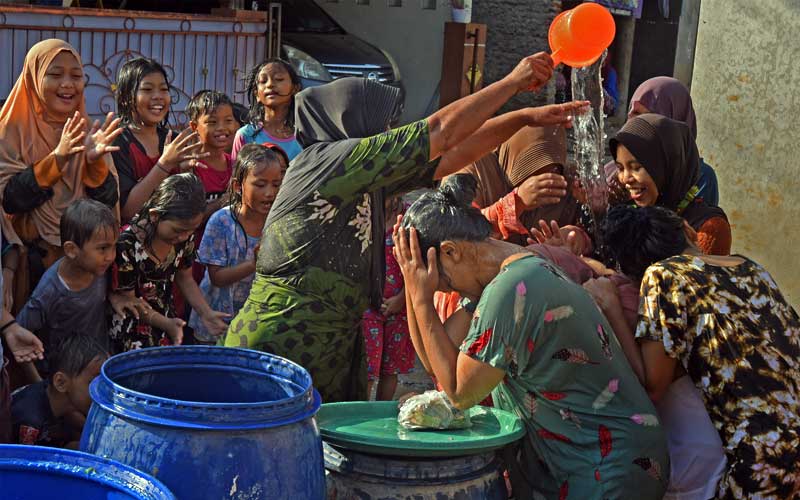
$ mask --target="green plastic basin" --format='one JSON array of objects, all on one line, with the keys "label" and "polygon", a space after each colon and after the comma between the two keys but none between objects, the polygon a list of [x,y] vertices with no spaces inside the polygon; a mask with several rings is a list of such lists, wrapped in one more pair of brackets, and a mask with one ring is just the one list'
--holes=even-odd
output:
[{"label": "green plastic basin", "polygon": [[478,454],[493,450],[518,440],[525,434],[525,428],[519,417],[505,410],[476,406],[469,410],[472,425],[469,429],[455,430],[410,431],[403,428],[397,423],[398,408],[396,402],[348,402],[323,404],[316,417],[323,440],[331,445],[371,454],[393,456],[426,457],[446,457]]}]

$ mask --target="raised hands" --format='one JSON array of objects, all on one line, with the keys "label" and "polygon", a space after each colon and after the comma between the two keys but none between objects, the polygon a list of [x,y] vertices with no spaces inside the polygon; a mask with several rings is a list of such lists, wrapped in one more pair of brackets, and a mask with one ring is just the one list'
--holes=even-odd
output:
[{"label": "raised hands", "polygon": [[562,125],[567,128],[572,127],[573,121],[573,117],[577,114],[582,114],[590,109],[590,101],[572,101],[567,103],[527,108],[528,125],[535,127],[553,125]]},{"label": "raised hands", "polygon": [[109,112],[101,127],[100,120],[95,120],[92,127],[86,136],[83,145],[86,152],[87,161],[91,163],[97,161],[104,155],[112,152],[119,151],[119,147],[112,145],[115,139],[123,132],[124,128],[120,127],[121,119],[119,118],[114,119],[113,113]]},{"label": "raised hands", "polygon": [[506,78],[512,81],[517,89],[517,92],[530,91],[535,91],[547,83],[551,77],[553,72],[553,64],[552,60],[548,54],[544,52],[540,52],[533,55],[526,57],[511,71]]},{"label": "raised hands", "polygon": [[546,173],[532,176],[525,180],[517,189],[516,193],[527,209],[532,209],[559,203],[566,194],[567,183],[564,177],[558,174],[552,173]]},{"label": "raised hands", "polygon": [[83,145],[83,141],[86,134],[86,121],[77,110],[72,117],[68,118],[63,128],[61,138],[53,153],[58,166],[61,170],[66,166],[70,157],[85,150],[85,145]]},{"label": "raised hands", "polygon": [[551,221],[549,225],[545,220],[539,220],[539,228],[531,228],[531,232],[534,238],[528,240],[529,245],[537,243],[564,247],[571,251],[574,255],[581,256],[587,251],[585,238],[578,230],[575,226],[568,226],[560,227],[556,221]]},{"label": "raised hands", "polygon": [[7,327],[3,335],[10,350],[18,363],[30,362],[43,359],[44,348],[40,339],[34,334],[15,322]]},{"label": "raised hands", "polygon": [[439,279],[436,250],[433,248],[427,249],[427,266],[423,260],[416,229],[412,228],[406,229],[399,227],[403,216],[398,216],[398,220],[393,229],[394,253],[403,274],[406,287],[412,298],[419,300],[428,300],[433,301],[433,296],[439,285]]},{"label": "raised hands", "polygon": [[173,139],[173,132],[170,130],[167,135],[163,152],[158,162],[162,169],[169,171],[173,171],[176,167],[182,172],[188,171],[196,167],[205,168],[198,160],[209,156],[211,153],[198,153],[202,145],[198,140],[198,134],[190,129],[186,129],[181,132]]}]

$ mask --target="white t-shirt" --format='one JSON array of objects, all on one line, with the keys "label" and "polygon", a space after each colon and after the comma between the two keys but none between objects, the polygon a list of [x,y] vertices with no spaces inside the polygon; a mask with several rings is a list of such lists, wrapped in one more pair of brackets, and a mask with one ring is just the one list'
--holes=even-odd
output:
[{"label": "white t-shirt", "polygon": [[700,392],[694,385],[687,374],[676,380],[670,385],[661,401],[656,405],[662,424],[666,430],[670,459],[671,476],[664,500],[708,500],[715,497],[718,482],[726,469],[727,461],[718,432],[713,425],[705,408]]}]

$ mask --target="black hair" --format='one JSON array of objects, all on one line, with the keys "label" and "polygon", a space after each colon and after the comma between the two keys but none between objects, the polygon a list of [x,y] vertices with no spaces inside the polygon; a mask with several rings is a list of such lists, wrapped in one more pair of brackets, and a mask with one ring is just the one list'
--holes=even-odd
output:
[{"label": "black hair", "polygon": [[[279,58],[271,58],[254,67],[244,78],[244,84],[249,106],[248,122],[256,128],[260,128],[264,118],[264,106],[258,99],[256,95],[258,84],[258,76],[262,69],[271,64],[277,64],[283,67],[289,75],[292,84],[301,87],[302,83],[299,76],[293,66],[288,62]],[[294,128],[294,113],[295,101],[293,94],[284,124],[287,127]]]},{"label": "black hair", "polygon": [[[117,78],[115,95],[117,110],[117,115],[122,119],[122,125],[127,126],[135,123],[136,107],[136,95],[139,89],[141,82],[146,76],[157,72],[162,74],[170,90],[172,90],[167,73],[163,66],[153,59],[139,57],[130,60],[124,63],[120,70]],[[167,121],[166,116],[164,121],[161,125],[166,127]]]},{"label": "black hair", "polygon": [[459,174],[447,177],[436,191],[425,193],[412,204],[403,217],[402,224],[404,228],[414,227],[417,232],[423,259],[427,260],[427,249],[431,247],[438,249],[442,242],[448,240],[463,240],[476,242],[488,239],[493,228],[480,211],[472,205],[477,189],[477,181],[473,176],[466,174]]},{"label": "black hair", "polygon": [[109,353],[107,349],[92,337],[84,333],[78,333],[77,332],[66,336],[58,342],[53,349],[49,352],[47,357],[51,381],[57,372],[61,372],[70,377],[78,376],[90,363],[98,357],[108,357]]},{"label": "black hair", "polygon": [[657,262],[684,252],[689,245],[686,237],[684,219],[668,209],[656,206],[646,207],[638,207],[626,205],[617,205],[609,211],[602,225],[603,239],[612,257],[618,264],[623,273],[640,280],[649,266]]},{"label": "black hair", "polygon": [[[277,163],[281,166],[281,153],[283,153],[283,158],[288,162],[286,154],[278,147],[278,151],[264,146],[260,144],[250,143],[242,147],[238,154],[234,164],[228,190],[232,216],[239,224],[238,215],[242,205],[242,195],[241,190],[247,175],[258,167],[265,164]],[[234,186],[238,182],[239,192]]]},{"label": "black hair", "polygon": [[247,107],[242,104],[234,102],[232,105],[234,117],[241,127],[245,125],[249,122],[248,118],[249,110]]},{"label": "black hair", "polygon": [[105,229],[115,232],[119,230],[119,225],[111,209],[98,201],[90,199],[80,199],[71,203],[63,213],[60,222],[61,247],[68,241],[74,242],[81,249],[85,243],[89,241],[96,232]]},{"label": "black hair", "polygon": [[201,116],[210,114],[222,105],[229,105],[233,110],[233,104],[230,99],[226,94],[212,90],[201,90],[194,95],[187,105],[186,111],[188,118],[195,123]]},{"label": "black hair", "polygon": [[[194,173],[182,173],[171,175],[162,181],[131,222],[145,231],[145,246],[150,247],[156,232],[157,222],[168,220],[190,220],[204,213],[206,207],[205,192],[203,185],[199,178]],[[150,220],[150,211],[156,211],[158,221],[154,224]]]}]

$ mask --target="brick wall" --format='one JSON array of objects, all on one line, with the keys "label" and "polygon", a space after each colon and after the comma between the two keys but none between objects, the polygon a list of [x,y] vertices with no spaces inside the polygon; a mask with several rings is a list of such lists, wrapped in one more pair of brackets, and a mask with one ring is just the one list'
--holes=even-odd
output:
[{"label": "brick wall", "polygon": [[[487,24],[488,34],[485,69],[485,84],[489,84],[505,76],[523,57],[539,51],[549,51],[547,32],[552,19],[561,11],[561,0],[473,0],[472,22]],[[550,85],[536,94],[526,93],[516,96],[502,111],[517,109],[521,107],[552,102],[554,97],[554,86],[551,80]]]}]

